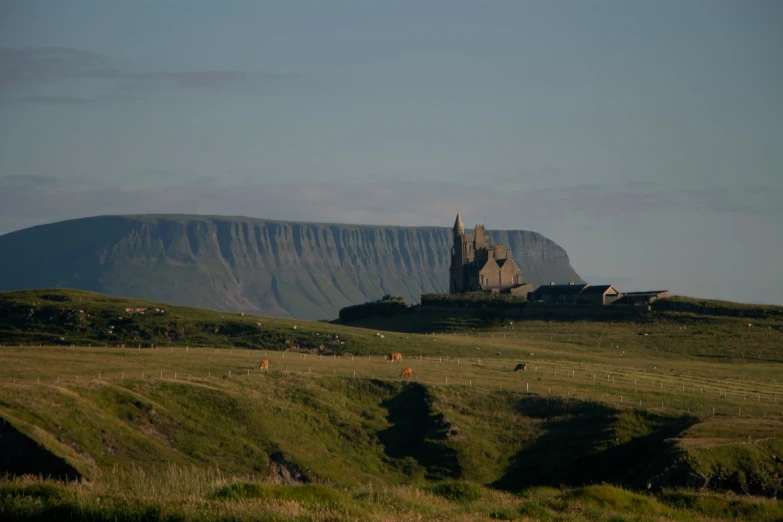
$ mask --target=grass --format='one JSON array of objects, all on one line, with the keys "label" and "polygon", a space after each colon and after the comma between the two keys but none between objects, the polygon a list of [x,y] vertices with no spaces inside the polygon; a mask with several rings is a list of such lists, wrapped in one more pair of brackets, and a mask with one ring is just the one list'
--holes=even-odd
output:
[{"label": "grass", "polygon": [[775,315],[783,314],[783,306],[774,305],[743,303],[721,300],[713,300],[674,295],[657,301],[659,304],[676,303],[683,303],[706,308],[749,311]]},{"label": "grass", "polygon": [[608,484],[564,489],[532,488],[517,495],[497,491],[472,484],[449,482],[424,487],[415,485],[338,487],[330,486],[284,486],[255,481],[228,479],[215,472],[171,467],[154,475],[136,470],[114,473],[97,483],[59,483],[27,477],[0,481],[0,516],[5,520],[44,520],[61,519],[106,521],[127,520],[196,521],[209,520],[316,521],[505,520],[639,520],[685,521],[730,520],[774,521],[783,516],[783,507],[773,500],[689,492],[665,492],[659,495],[637,494]]},{"label": "grass", "polygon": [[[118,347],[52,346],[41,342],[10,346],[3,332],[0,354],[0,427],[72,465],[88,482],[73,484],[18,478],[2,482],[0,514],[28,520],[58,517],[141,519],[396,520],[423,518],[450,520],[581,519],[694,520],[722,517],[751,512],[759,520],[779,518],[775,505],[750,498],[666,490],[702,477],[717,489],[763,495],[779,495],[783,466],[774,456],[783,454],[783,390],[777,322],[747,324],[747,320],[662,312],[647,322],[580,322],[510,321],[485,329],[416,334],[165,307],[165,315],[133,316],[133,324],[153,332],[160,321],[213,326],[196,330],[204,339],[224,342],[221,347],[181,344],[174,338],[153,348],[141,342]],[[55,298],[32,313],[95,314],[107,330],[132,302],[67,291],[63,302],[55,293],[19,293],[37,304],[47,296]],[[19,321],[18,297],[0,321],[16,335],[36,337],[35,327]],[[255,339],[276,339],[265,344],[232,345],[247,325]],[[403,352],[403,364],[386,363],[384,353]],[[401,382],[400,369],[413,367],[412,382]],[[520,360],[528,364],[527,373],[511,371]],[[261,359],[270,360],[269,372],[258,370]],[[310,347],[329,338],[324,350]]]}]

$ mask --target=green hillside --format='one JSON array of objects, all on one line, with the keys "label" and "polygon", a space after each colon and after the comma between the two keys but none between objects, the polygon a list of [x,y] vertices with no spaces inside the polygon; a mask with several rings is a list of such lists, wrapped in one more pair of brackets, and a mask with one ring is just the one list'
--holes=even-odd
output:
[{"label": "green hillside", "polygon": [[[102,520],[389,520],[436,519],[448,520],[537,519],[648,520],[779,519],[779,505],[745,495],[782,496],[783,388],[779,358],[781,331],[774,319],[748,327],[748,320],[663,311],[655,320],[599,323],[530,321],[424,334],[363,329],[325,323],[255,317],[118,299],[85,292],[50,290],[1,294],[0,325],[0,467],[16,477],[0,481],[0,518],[28,520],[63,518]],[[21,477],[25,473],[88,481],[71,484]],[[401,351],[404,364],[384,362],[384,353]],[[399,379],[402,366],[413,368],[412,380]],[[518,362],[527,362],[526,373],[512,371]],[[65,337],[54,347],[45,335]],[[92,337],[112,330],[115,340]],[[125,308],[146,308],[145,314],[125,312]],[[258,368],[262,359],[271,361],[268,371]],[[58,310],[63,321],[46,320]],[[184,327],[183,338],[169,336]]]}]

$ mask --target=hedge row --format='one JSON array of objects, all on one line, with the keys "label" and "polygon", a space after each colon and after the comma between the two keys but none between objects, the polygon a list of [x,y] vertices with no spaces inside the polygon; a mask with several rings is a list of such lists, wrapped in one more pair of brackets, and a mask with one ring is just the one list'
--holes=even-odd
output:
[{"label": "hedge row", "polygon": [[341,309],[339,313],[339,320],[346,322],[358,321],[373,316],[395,316],[405,312],[409,306],[400,298],[390,298],[386,295],[384,299],[373,302],[350,306]]}]

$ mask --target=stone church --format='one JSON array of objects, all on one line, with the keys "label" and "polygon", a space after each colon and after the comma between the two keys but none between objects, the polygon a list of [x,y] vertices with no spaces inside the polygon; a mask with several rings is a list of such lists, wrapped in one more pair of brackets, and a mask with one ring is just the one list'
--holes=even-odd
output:
[{"label": "stone church", "polygon": [[497,293],[509,293],[523,295],[532,290],[529,284],[523,284],[521,271],[512,258],[512,252],[506,249],[502,243],[491,245],[483,225],[476,225],[472,234],[465,234],[463,222],[458,212],[453,230],[453,246],[451,250],[450,281],[450,294],[487,290]]}]

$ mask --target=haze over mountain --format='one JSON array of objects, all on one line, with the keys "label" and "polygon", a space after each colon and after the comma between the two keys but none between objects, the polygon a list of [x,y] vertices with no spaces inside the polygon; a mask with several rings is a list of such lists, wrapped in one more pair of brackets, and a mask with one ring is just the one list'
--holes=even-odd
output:
[{"label": "haze over mountain", "polygon": [[[325,224],[273,221],[249,218],[182,215],[138,215],[134,216],[104,216],[72,220],[29,228],[0,236],[0,290],[66,287],[192,306],[259,313],[273,316],[321,319],[336,317],[340,308],[378,298],[387,293],[403,296],[407,301],[417,301],[422,292],[447,292],[452,230],[445,227],[404,227]],[[494,241],[503,242],[511,249],[525,280],[532,283],[582,281],[570,265],[567,253],[554,242],[535,232],[517,230],[513,231],[488,231]]]}]

